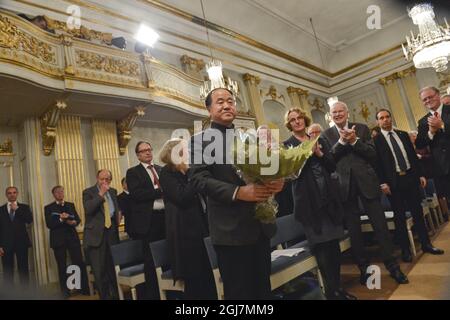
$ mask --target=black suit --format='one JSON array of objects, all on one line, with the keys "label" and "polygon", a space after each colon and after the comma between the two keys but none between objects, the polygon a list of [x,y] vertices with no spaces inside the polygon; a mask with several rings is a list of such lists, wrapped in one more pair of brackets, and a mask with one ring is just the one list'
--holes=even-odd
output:
[{"label": "black suit", "polygon": [[168,243],[172,275],[175,280],[184,280],[184,299],[217,299],[212,272],[207,253],[203,240],[208,234],[207,220],[198,195],[192,184],[188,182],[188,178],[185,174],[171,169],[166,165],[161,171],[160,180],[164,193],[166,224],[167,243]]},{"label": "black suit", "polygon": [[393,209],[397,235],[403,252],[409,252],[409,245],[406,224],[406,219],[405,212],[409,209],[414,220],[415,229],[418,233],[422,246],[430,245],[430,240],[426,228],[423,216],[423,211],[421,205],[421,189],[419,177],[424,176],[423,171],[416,153],[407,132],[398,130],[394,130],[397,135],[400,139],[406,153],[406,157],[410,165],[409,170],[404,173],[398,173],[396,168],[395,155],[389,146],[384,134],[378,134],[374,140],[378,156],[377,172],[381,184],[385,183],[389,185],[391,193],[388,197]]},{"label": "black suit", "polygon": [[[143,240],[143,246],[145,281],[146,290],[145,295],[147,299],[159,299],[159,292],[153,259],[149,247],[149,243],[155,241],[160,240],[165,238],[165,233],[164,210],[160,210],[156,211],[153,209],[155,200],[162,199],[162,192],[160,188],[155,187],[145,167],[141,164],[127,170],[126,178],[127,184],[131,199],[132,220],[130,230],[135,238]],[[162,167],[155,165],[154,167],[158,175]]]},{"label": "black suit", "polygon": [[[209,221],[210,235],[218,257],[219,268],[224,285],[225,299],[262,299],[270,296],[270,238],[274,235],[276,228],[275,224],[263,224],[254,218],[255,212],[255,203],[232,199],[237,187],[246,185],[244,181],[238,176],[235,168],[230,164],[222,164],[217,162],[225,163],[226,157],[226,146],[233,142],[225,139],[226,127],[212,122],[211,128],[193,137],[191,147],[191,162],[195,162],[191,168],[190,177],[195,188],[207,196],[207,204]],[[223,137],[223,158],[216,161],[203,157],[203,150],[210,144],[209,140],[202,138],[214,132]]]},{"label": "black suit", "polygon": [[111,218],[111,228],[105,228],[105,222],[104,203],[107,196],[101,197],[99,194],[99,189],[96,184],[92,187],[88,188],[83,191],[83,203],[86,220],[84,228],[84,235],[83,244],[85,248],[87,262],[91,265],[98,291],[101,299],[113,299],[117,297],[118,291],[113,262],[112,260],[110,246],[119,243],[118,228],[116,221],[114,218],[118,213],[119,209],[117,201],[117,192],[114,188],[110,188],[108,192],[114,206],[114,214]]},{"label": "black suit", "polygon": [[439,188],[440,193],[445,195],[450,202],[450,105],[443,105],[441,118],[444,123],[444,130],[440,129],[434,136],[432,140],[428,137],[428,129],[429,129],[427,120],[430,115],[429,113],[419,120],[418,127],[418,134],[416,142],[416,147],[419,149],[425,148],[429,146],[431,150],[433,162],[433,166],[437,189]]},{"label": "black suit", "polygon": [[14,256],[16,256],[21,284],[27,286],[29,282],[28,248],[32,246],[26,228],[26,224],[31,224],[33,220],[32,214],[29,206],[22,203],[17,203],[18,207],[15,212],[13,221],[12,222],[8,210],[7,203],[0,208],[0,246],[4,251],[5,253],[2,259],[4,278],[5,282],[13,284],[14,268]]},{"label": "black suit", "polygon": [[[81,271],[82,279],[81,283],[83,292],[87,293],[88,287],[86,268],[82,257],[81,246],[76,227],[80,223],[80,219],[73,203],[65,201],[62,205],[54,202],[44,207],[46,225],[50,230],[50,246],[53,250],[57,264],[61,291],[63,294],[67,294],[67,288],[66,284],[67,276],[66,270],[67,266],[66,259],[66,255],[68,250],[71,260],[71,264],[78,265]],[[59,214],[65,212],[69,214],[69,220],[76,221],[76,225],[70,225],[65,222],[60,220]]]},{"label": "black suit", "polygon": [[375,170],[377,158],[377,154],[370,136],[370,130],[365,124],[349,123],[347,127],[352,128],[354,125],[358,139],[353,146],[348,144],[342,145],[339,141],[339,134],[336,127],[331,127],[323,132],[323,136],[328,140],[332,147],[331,153],[333,154],[337,165],[337,171],[341,187],[341,195],[344,202],[345,215],[344,218],[351,239],[353,255],[361,271],[364,272],[369,264],[369,260],[365,253],[364,244],[361,228],[360,214],[361,214],[358,204],[358,198],[360,199],[373,227],[377,239],[381,247],[382,257],[387,269],[391,271],[399,267],[393,255],[393,247],[387,224],[380,200],[380,185]]},{"label": "black suit", "polygon": [[132,219],[132,211],[131,207],[132,203],[131,196],[125,192],[121,192],[117,197],[118,202],[120,210],[124,219],[125,230],[127,234],[128,234],[130,238],[134,238],[132,235],[131,229]]}]

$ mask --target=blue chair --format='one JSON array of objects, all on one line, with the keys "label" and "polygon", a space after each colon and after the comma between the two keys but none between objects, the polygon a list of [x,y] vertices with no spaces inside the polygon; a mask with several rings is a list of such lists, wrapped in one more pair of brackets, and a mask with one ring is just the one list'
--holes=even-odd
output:
[{"label": "blue chair", "polygon": [[133,300],[137,300],[137,295],[135,287],[139,284],[145,283],[142,241],[138,240],[128,240],[111,246],[111,253],[115,269],[119,296],[120,300],[124,300],[123,291],[121,285],[127,286],[131,288],[132,298]]},{"label": "blue chair", "polygon": [[170,271],[169,251],[166,238],[162,240],[156,241],[149,244],[155,267],[158,284],[160,295],[161,300],[167,300],[167,291],[179,291],[184,292],[184,281],[178,280],[174,283],[173,275],[171,269]]},{"label": "blue chair", "polygon": [[[387,223],[388,229],[392,231],[396,229],[394,218],[394,212],[392,211],[392,207],[389,200],[385,194],[381,194],[381,204],[384,211],[385,216]],[[416,249],[413,236],[412,229],[414,222],[410,212],[406,212],[406,224],[408,236],[409,241],[412,254],[416,257]],[[367,215],[361,215],[361,226],[362,232],[373,232],[373,228]]]},{"label": "blue chair", "polygon": [[441,209],[437,195],[437,190],[436,192],[435,184],[433,179],[428,179],[427,182],[425,189],[426,200],[430,209],[431,209],[436,220],[436,223],[439,225],[445,222],[442,213]]}]

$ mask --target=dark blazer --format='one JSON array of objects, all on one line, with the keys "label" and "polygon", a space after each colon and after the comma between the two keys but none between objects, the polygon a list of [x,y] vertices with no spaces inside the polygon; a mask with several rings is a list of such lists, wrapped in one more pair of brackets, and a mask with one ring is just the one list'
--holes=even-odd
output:
[{"label": "dark blazer", "polygon": [[355,124],[356,135],[359,138],[354,146],[348,145],[343,145],[338,142],[339,138],[339,134],[336,127],[332,127],[324,131],[322,136],[326,138],[332,147],[331,152],[337,165],[337,172],[341,188],[341,196],[344,201],[348,199],[350,190],[350,184],[352,180],[357,183],[364,197],[368,199],[374,199],[380,196],[380,188],[375,168],[376,166],[377,154],[370,135],[370,130],[366,125],[357,123],[349,123],[347,127],[352,128]]},{"label": "dark blazer", "polygon": [[[83,201],[83,205],[85,212],[85,218],[86,220],[84,228],[84,235],[83,244],[85,247],[89,246],[96,247],[100,246],[103,238],[105,220],[103,204],[105,199],[100,196],[98,186],[96,185],[84,190],[82,195]],[[115,188],[110,188],[109,193],[114,204],[114,216],[118,215],[119,209],[117,198],[117,192]],[[118,228],[112,216],[111,220],[113,224],[111,228]]]},{"label": "dark blazer", "polygon": [[0,207],[0,245],[5,251],[9,251],[17,249],[22,249],[26,248],[31,247],[31,242],[28,235],[26,228],[26,224],[31,224],[33,220],[32,214],[29,206],[25,204],[17,202],[18,208],[15,214],[14,222],[10,220],[7,205],[7,203]]},{"label": "dark blazer", "polygon": [[[374,142],[376,149],[378,158],[376,170],[381,184],[386,183],[392,188],[397,188],[398,176],[396,172],[395,160],[392,152],[384,135],[381,133],[374,138]],[[408,157],[411,172],[418,178],[423,176],[423,171],[413,145],[410,140],[407,132],[399,130],[394,130],[397,134],[402,142]]]},{"label": "dark blazer", "polygon": [[[275,234],[276,230],[276,224],[263,224],[254,218],[255,212],[255,203],[237,200],[233,202],[233,195],[237,187],[246,185],[246,183],[239,177],[235,168],[230,164],[226,164],[226,150],[223,151],[223,164],[218,163],[206,164],[202,157],[203,151],[211,142],[209,138],[203,141],[203,135],[214,135],[211,130],[218,130],[222,135],[225,142],[225,136],[226,128],[216,123],[212,122],[211,127],[200,133],[192,137],[191,150],[191,163],[190,178],[195,188],[207,197],[207,205],[210,235],[214,245],[248,245],[257,243],[262,234],[269,238]],[[203,159],[202,164],[196,164],[196,159]],[[232,142],[228,140],[224,145],[224,149],[227,144]]]},{"label": "dark blazer", "polygon": [[[160,182],[164,193],[165,213],[166,231],[171,263],[171,268],[175,280],[184,278],[186,270],[185,271],[184,266],[189,263],[191,264],[200,259],[192,254],[200,250],[204,250],[203,240],[208,234],[206,214],[203,211],[197,192],[193,186],[188,181],[188,177],[179,172],[171,170],[167,165],[161,169]],[[190,260],[186,262],[187,258],[195,261]]]},{"label": "dark blazer", "polygon": [[[45,206],[44,210],[45,214],[45,219],[47,227],[50,229],[50,247],[55,248],[66,245],[68,242],[72,246],[80,245],[80,242],[76,228],[80,224],[80,220],[81,221],[73,203],[65,201],[63,207],[54,202]],[[59,220],[59,213],[66,212],[72,217],[68,218],[77,222],[76,225],[72,226],[66,223]]]},{"label": "dark blazer", "polygon": [[[131,199],[132,220],[130,228],[130,232],[141,235],[147,234],[150,230],[151,220],[154,201],[162,198],[162,191],[158,189],[155,189],[151,179],[143,165],[140,164],[127,170],[126,178],[128,189],[130,193]],[[161,166],[154,165],[156,171],[159,176],[161,170]]]},{"label": "dark blazer", "polygon": [[[321,233],[321,221],[318,215],[320,209],[324,207],[330,208],[330,219],[337,225],[342,225],[342,207],[339,195],[339,185],[337,179],[331,175],[336,169],[336,165],[330,151],[330,147],[327,141],[323,138],[319,138],[318,142],[322,147],[323,157],[320,158],[313,154],[303,168],[299,177],[292,182],[292,190],[294,202],[294,213],[297,220],[301,222],[304,226],[313,228],[317,233]],[[316,161],[321,165],[323,179],[325,192],[327,196],[326,200],[321,198],[319,187],[314,176],[313,168],[311,167],[312,161]],[[297,146],[301,144],[297,138],[296,141],[292,146]]]},{"label": "dark blazer", "polygon": [[430,140],[428,136],[428,124],[427,120],[431,113],[429,113],[420,119],[418,125],[418,133],[416,141],[416,148],[421,149],[429,145],[433,157],[434,167],[434,175],[439,176],[450,174],[450,105],[444,105],[442,111],[441,119],[444,121],[444,130],[440,129],[434,136],[433,140]]},{"label": "dark blazer", "polygon": [[117,197],[118,202],[120,210],[124,219],[125,230],[130,236],[131,228],[132,213],[131,204],[132,200],[130,195],[124,192],[121,192]]}]

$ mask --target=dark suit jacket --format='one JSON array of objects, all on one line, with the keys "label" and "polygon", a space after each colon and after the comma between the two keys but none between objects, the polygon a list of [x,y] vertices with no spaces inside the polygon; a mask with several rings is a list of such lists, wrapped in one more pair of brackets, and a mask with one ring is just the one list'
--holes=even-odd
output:
[{"label": "dark suit jacket", "polygon": [[[384,135],[381,133],[374,138],[374,142],[376,149],[378,158],[376,171],[381,184],[386,183],[392,188],[397,188],[398,176],[396,172],[395,159],[393,154]],[[423,171],[416,153],[407,132],[399,130],[394,130],[397,134],[402,142],[408,157],[412,172],[418,178],[423,175]]]},{"label": "dark suit jacket", "polygon": [[130,235],[131,229],[132,212],[131,205],[132,200],[130,195],[124,192],[121,192],[117,197],[118,202],[120,210],[124,218],[125,231]]},{"label": "dark suit jacket", "polygon": [[[230,164],[225,163],[226,152],[223,149],[223,164],[218,163],[206,164],[204,160],[201,164],[192,163],[190,173],[190,180],[196,189],[206,195],[210,234],[213,244],[218,245],[247,245],[256,243],[263,233],[268,238],[273,236],[276,230],[276,224],[263,224],[254,218],[255,212],[255,203],[237,200],[233,202],[233,195],[237,187],[247,185],[238,175],[235,168]],[[204,135],[214,134],[212,130],[218,130],[222,135],[225,142],[225,127],[212,122],[210,128],[197,135],[192,138],[191,149],[191,163],[198,159],[202,159],[203,150],[212,142],[207,139],[203,140]],[[223,144],[225,149],[226,143]]]},{"label": "dark suit jacket", "polygon": [[[301,172],[300,176],[292,182],[292,187],[291,192],[293,195],[295,218],[308,228],[312,228],[317,234],[322,233],[322,220],[319,214],[328,214],[330,220],[337,225],[342,225],[343,210],[339,193],[339,186],[336,177],[331,175],[336,169],[336,165],[330,151],[330,147],[326,139],[320,137],[318,143],[322,146],[321,150],[325,154],[320,158],[313,154],[307,161]],[[323,180],[323,189],[321,189],[317,183],[313,167],[313,162],[319,163],[321,171],[321,176]],[[291,145],[295,147],[302,143],[294,137],[295,139]]]},{"label": "dark suit jacket", "polygon": [[374,199],[380,196],[380,188],[377,176],[375,171],[377,156],[376,151],[370,136],[370,130],[366,125],[357,123],[349,123],[347,127],[352,128],[355,124],[356,134],[359,139],[354,146],[348,145],[343,145],[338,142],[339,138],[339,134],[336,127],[332,127],[324,131],[323,135],[328,141],[332,147],[331,152],[337,164],[337,171],[341,187],[341,196],[344,201],[348,199],[352,181],[358,185],[364,197],[368,199]]},{"label": "dark suit jacket", "polygon": [[26,224],[29,224],[33,222],[32,214],[29,206],[25,204],[17,202],[18,208],[15,214],[14,221],[11,221],[6,204],[0,207],[0,245],[6,252],[17,249],[22,249],[26,248],[31,247],[31,242],[28,235],[26,228]]},{"label": "dark suit jacket", "polygon": [[[132,222],[130,231],[135,234],[144,235],[150,232],[151,219],[153,210],[154,200],[162,198],[162,191],[159,189],[155,189],[151,179],[143,165],[140,164],[127,170],[126,179],[128,188],[132,201]],[[154,165],[155,169],[159,175],[161,168],[160,166]]]},{"label": "dark suit jacket", "polygon": [[[59,205],[55,202],[49,204],[44,208],[46,225],[50,230],[50,248],[56,248],[67,244],[70,246],[79,246],[80,242],[76,228],[80,223],[80,219],[78,214],[73,203],[65,201],[63,206]],[[59,220],[59,213],[65,212],[74,217],[69,218],[76,221],[76,225],[72,226],[66,223]]]},{"label": "dark suit jacket", "polygon": [[[83,191],[83,205],[85,212],[85,218],[86,220],[84,228],[84,234],[83,245],[86,247],[90,246],[95,247],[99,247],[103,238],[105,220],[103,204],[105,199],[100,196],[98,187],[95,185],[89,188],[88,188]],[[115,188],[110,188],[109,193],[114,204],[114,216],[118,215],[119,209],[117,201],[117,192]],[[117,226],[113,217],[111,218],[113,231],[117,233]]]},{"label": "dark suit jacket", "polygon": [[419,149],[425,148],[426,146],[430,147],[433,158],[434,166],[434,175],[439,176],[450,174],[450,105],[444,105],[442,111],[441,117],[444,123],[444,130],[440,129],[434,136],[433,140],[430,140],[428,136],[428,124],[427,120],[430,115],[429,113],[419,120],[418,127],[418,135],[416,141],[416,147]]},{"label": "dark suit jacket", "polygon": [[208,231],[206,215],[203,211],[197,192],[191,183],[188,183],[188,177],[179,172],[171,170],[166,166],[161,169],[160,182],[164,192],[165,214],[166,232],[169,250],[171,270],[172,270],[174,279],[184,279],[186,273],[193,272],[185,266],[202,260],[201,255],[194,255],[204,249],[203,238],[208,235]]}]

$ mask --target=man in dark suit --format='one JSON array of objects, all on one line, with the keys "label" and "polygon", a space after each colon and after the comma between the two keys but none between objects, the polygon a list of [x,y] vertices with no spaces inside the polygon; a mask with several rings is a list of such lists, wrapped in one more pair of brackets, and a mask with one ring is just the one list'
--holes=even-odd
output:
[{"label": "man in dark suit", "polygon": [[361,227],[360,212],[358,204],[358,198],[362,203],[365,213],[369,216],[376,238],[380,245],[383,261],[391,276],[400,284],[408,283],[408,278],[402,273],[394,255],[393,246],[380,200],[381,190],[375,170],[377,158],[376,151],[370,136],[370,130],[366,125],[357,123],[348,123],[349,114],[347,105],[343,102],[337,102],[331,106],[330,111],[335,126],[325,130],[323,134],[332,146],[332,153],[337,164],[337,172],[341,187],[341,192],[345,213],[344,220],[351,239],[353,255],[361,272],[360,282],[365,286],[368,278],[367,270],[369,260],[365,253]]},{"label": "man in dark suit", "polygon": [[396,231],[402,250],[402,259],[406,262],[411,262],[412,258],[408,239],[406,223],[406,210],[410,211],[414,221],[414,226],[418,234],[422,247],[422,251],[433,254],[443,254],[444,251],[433,247],[429,238],[427,230],[425,225],[421,203],[421,193],[420,188],[425,186],[427,181],[423,174],[422,169],[409,137],[408,133],[400,130],[394,130],[392,126],[392,120],[390,111],[386,109],[380,109],[375,116],[382,133],[373,138],[378,156],[377,171],[381,184],[381,191],[386,194],[392,206],[395,221]]},{"label": "man in dark suit", "polygon": [[29,275],[28,252],[28,248],[32,246],[26,228],[26,224],[31,224],[33,220],[32,214],[29,206],[25,204],[17,202],[18,190],[15,186],[6,188],[7,203],[0,208],[0,255],[2,259],[4,279],[7,284],[12,285],[14,274],[14,258],[16,256],[21,285],[25,286],[29,286]]},{"label": "man in dark suit", "polygon": [[124,218],[124,223],[126,232],[130,238],[134,238],[131,231],[132,218],[131,203],[132,202],[131,197],[129,193],[126,181],[126,178],[122,178],[121,182],[123,190],[123,192],[118,195],[118,202],[121,214]]},{"label": "man in dark suit", "polygon": [[83,191],[83,203],[86,220],[84,228],[84,235],[83,244],[85,248],[86,256],[88,262],[91,266],[93,271],[96,285],[101,299],[116,299],[118,295],[117,285],[111,253],[110,246],[119,243],[118,229],[115,217],[119,212],[117,200],[117,191],[110,186],[112,179],[112,175],[109,170],[104,169],[97,171],[97,184]]},{"label": "man in dark suit", "polygon": [[135,151],[140,164],[127,170],[126,180],[130,194],[131,200],[132,221],[130,231],[133,235],[135,239],[141,239],[143,244],[145,283],[145,299],[159,299],[159,292],[153,259],[149,247],[149,243],[155,241],[165,239],[164,205],[162,192],[159,181],[159,174],[161,167],[153,164],[152,146],[149,142],[141,141],[136,144]]},{"label": "man in dark suit", "polygon": [[64,200],[64,188],[59,185],[52,188],[52,194],[56,200],[44,207],[46,225],[50,230],[50,246],[53,250],[57,264],[61,291],[63,296],[68,296],[69,294],[66,283],[67,279],[67,262],[66,264],[67,250],[69,253],[72,265],[76,265],[80,268],[81,274],[81,290],[84,294],[88,294],[88,283],[86,269],[82,255],[80,242],[76,228],[80,224],[80,219],[73,203]]},{"label": "man in dark suit", "polygon": [[[210,92],[206,98],[205,103],[211,118],[211,127],[193,137],[191,148],[191,169],[190,178],[194,186],[201,192],[207,196],[207,206],[211,239],[217,254],[220,273],[224,284],[224,291],[225,299],[265,299],[270,297],[271,290],[270,279],[271,266],[270,249],[270,239],[277,227],[273,224],[264,224],[255,218],[255,203],[266,200],[272,194],[281,191],[283,184],[283,180],[269,181],[266,185],[246,184],[238,175],[235,168],[225,160],[229,159],[228,147],[235,139],[227,133],[227,128],[233,133],[233,121],[236,115],[236,107],[235,98],[230,90],[219,88]],[[212,140],[208,137],[213,136],[216,144],[215,155],[207,155]]]},{"label": "man in dark suit", "polygon": [[418,127],[418,133],[415,146],[419,149],[425,148],[429,146],[431,150],[434,166],[435,182],[438,193],[444,196],[450,201],[450,106],[441,102],[440,94],[438,89],[434,87],[426,87],[420,90],[420,98],[429,111],[429,113],[419,120]]}]

